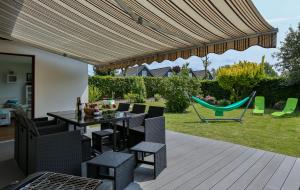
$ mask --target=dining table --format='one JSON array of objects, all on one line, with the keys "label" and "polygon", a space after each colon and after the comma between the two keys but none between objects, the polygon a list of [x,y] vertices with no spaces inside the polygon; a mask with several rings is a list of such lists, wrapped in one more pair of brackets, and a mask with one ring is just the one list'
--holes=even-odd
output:
[{"label": "dining table", "polygon": [[77,128],[83,128],[85,132],[86,131],[86,127],[89,126],[104,123],[111,123],[113,127],[113,151],[118,151],[116,147],[117,139],[116,135],[117,131],[117,127],[116,123],[121,121],[123,123],[123,127],[129,126],[128,125],[129,119],[135,115],[134,113],[118,111],[109,112],[109,114],[106,114],[104,110],[102,114],[95,116],[86,115],[83,113],[79,116],[76,111],[72,110],[68,110],[70,111],[63,111],[51,112],[47,113],[47,115],[56,119],[59,120],[63,121],[70,125],[74,126],[74,130],[77,130]]}]

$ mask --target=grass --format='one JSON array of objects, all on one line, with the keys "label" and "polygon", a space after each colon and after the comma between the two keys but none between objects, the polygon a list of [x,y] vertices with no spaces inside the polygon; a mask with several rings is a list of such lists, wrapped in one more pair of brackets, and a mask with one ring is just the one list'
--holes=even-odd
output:
[{"label": "grass", "polygon": [[[252,114],[252,109],[248,110],[243,120],[243,124],[236,122],[224,122],[204,123],[200,123],[198,118],[191,106],[186,113],[166,113],[166,127],[170,130],[202,137],[225,141],[256,148],[288,155],[293,156],[300,157],[300,112],[298,112],[292,116],[280,118],[273,118],[270,114],[275,110],[266,110],[266,114],[261,116]],[[214,117],[214,113],[207,109],[197,105],[197,107],[203,115],[210,117]],[[238,117],[242,110],[233,110],[235,111],[225,113],[224,117]],[[146,105],[158,105],[163,106],[164,102],[147,102]]]}]

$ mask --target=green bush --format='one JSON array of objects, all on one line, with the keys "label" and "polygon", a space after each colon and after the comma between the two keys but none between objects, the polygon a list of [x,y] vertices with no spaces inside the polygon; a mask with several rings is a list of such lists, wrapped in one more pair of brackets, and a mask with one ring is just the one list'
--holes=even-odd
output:
[{"label": "green bush", "polygon": [[154,100],[157,102],[161,100],[161,98],[162,98],[160,94],[155,94],[154,96]]},{"label": "green bush", "polygon": [[95,102],[100,100],[101,98],[102,93],[101,92],[98,88],[92,85],[90,86],[89,87],[89,102]]},{"label": "green bush", "polygon": [[129,93],[124,95],[124,99],[126,99],[129,103],[133,103],[136,102],[138,95],[133,93]]},{"label": "green bush", "polygon": [[89,86],[94,86],[98,88],[101,94],[101,98],[105,97],[111,97],[113,93],[115,97],[121,99],[119,98],[124,98],[124,95],[130,93],[138,94],[138,98],[142,103],[146,97],[146,90],[143,78],[141,77],[121,77],[101,76],[94,76],[89,78]]},{"label": "green bush", "polygon": [[218,82],[222,88],[230,91],[231,93],[231,99],[235,101],[236,101],[249,94],[251,90],[249,90],[257,85],[261,79],[265,77],[264,70],[264,57],[262,60],[262,64],[252,63],[254,62],[241,61],[237,64],[231,65],[226,67],[222,67],[217,70],[217,78]]},{"label": "green bush", "polygon": [[144,83],[146,87],[146,93],[148,98],[154,97],[155,94],[161,94],[162,90],[163,91],[162,87],[163,89],[164,82],[166,78],[158,77],[144,77]]},{"label": "green bush", "polygon": [[169,78],[165,79],[163,94],[163,96],[166,100],[166,105],[168,113],[169,112],[174,112],[179,113],[183,112],[189,107],[190,101],[188,96],[186,95],[191,94],[196,95],[200,93],[201,92],[200,87],[200,83],[197,79],[193,80],[188,78],[189,77],[175,75]]},{"label": "green bush", "polygon": [[[148,97],[154,97],[155,94],[159,94],[166,97],[165,87],[171,82],[169,78],[143,77],[145,78],[139,77],[102,77],[96,76],[89,78],[89,101],[93,102],[97,101],[105,96],[111,97],[114,91],[116,98],[124,98],[124,95],[130,93],[136,94],[140,94],[142,101],[145,97],[148,92]],[[261,78],[255,86],[247,88],[246,92],[242,92],[245,96],[249,95],[252,91],[256,91],[258,96],[265,96],[266,106],[269,107],[273,107],[276,102],[281,101],[286,101],[290,97],[300,98],[300,83],[295,84],[291,86],[286,83],[285,79],[281,78]],[[192,78],[187,78],[185,83],[185,87],[190,94],[191,95],[202,95],[204,98],[208,95],[215,97],[218,100],[226,99],[229,100],[230,98],[230,90],[225,90],[219,85],[218,81],[211,81],[205,80],[203,81]],[[182,88],[180,86],[176,87],[176,83],[172,88],[178,89]],[[177,83],[176,81],[173,82]]]},{"label": "green bush", "polygon": [[220,106],[226,106],[232,103],[228,100],[224,99],[217,101],[217,104]]},{"label": "green bush", "polygon": [[224,99],[229,99],[230,97],[230,91],[228,90],[223,89],[219,84],[218,81],[214,80],[204,80],[200,82],[201,84],[201,89],[204,97],[205,97],[209,95],[214,97],[219,100]]}]

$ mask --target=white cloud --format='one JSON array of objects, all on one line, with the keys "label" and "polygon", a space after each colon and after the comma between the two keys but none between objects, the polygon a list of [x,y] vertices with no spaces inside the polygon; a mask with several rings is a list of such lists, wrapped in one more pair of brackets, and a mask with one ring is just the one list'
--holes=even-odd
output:
[{"label": "white cloud", "polygon": [[268,22],[273,23],[285,22],[286,21],[299,20],[300,18],[300,16],[295,16],[293,17],[282,17],[274,18],[266,19]]}]

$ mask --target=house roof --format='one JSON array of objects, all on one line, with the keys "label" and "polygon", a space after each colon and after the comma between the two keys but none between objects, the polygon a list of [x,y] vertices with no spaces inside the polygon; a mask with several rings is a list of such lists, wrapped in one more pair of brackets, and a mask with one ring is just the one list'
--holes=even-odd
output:
[{"label": "house roof", "polygon": [[144,65],[140,65],[140,66],[131,67],[126,70],[126,76],[137,76],[141,71],[142,70],[145,68],[148,68]]},{"label": "house roof", "polygon": [[165,67],[161,68],[155,69],[150,70],[150,71],[154,77],[162,77],[166,75],[170,70],[171,72],[171,67]]},{"label": "house roof", "polygon": [[201,1],[190,0],[186,1],[180,0],[155,1],[151,0],[136,1],[121,0],[99,1],[95,0],[83,1],[70,1],[66,0],[56,1],[45,1],[1,0],[0,5],[0,37],[18,41],[69,57],[79,59],[97,65],[98,69],[124,68],[138,64],[149,63],[154,61],[175,60],[180,57],[185,59],[193,55],[201,57],[209,53],[222,53],[229,49],[244,50],[254,45],[258,45],[267,48],[275,47],[277,30],[267,23],[250,0],[223,0]]},{"label": "house roof", "polygon": [[[205,70],[199,70],[195,71],[192,71],[197,78],[201,78],[205,77]],[[213,78],[212,77],[209,71],[207,71],[209,78]]]}]

